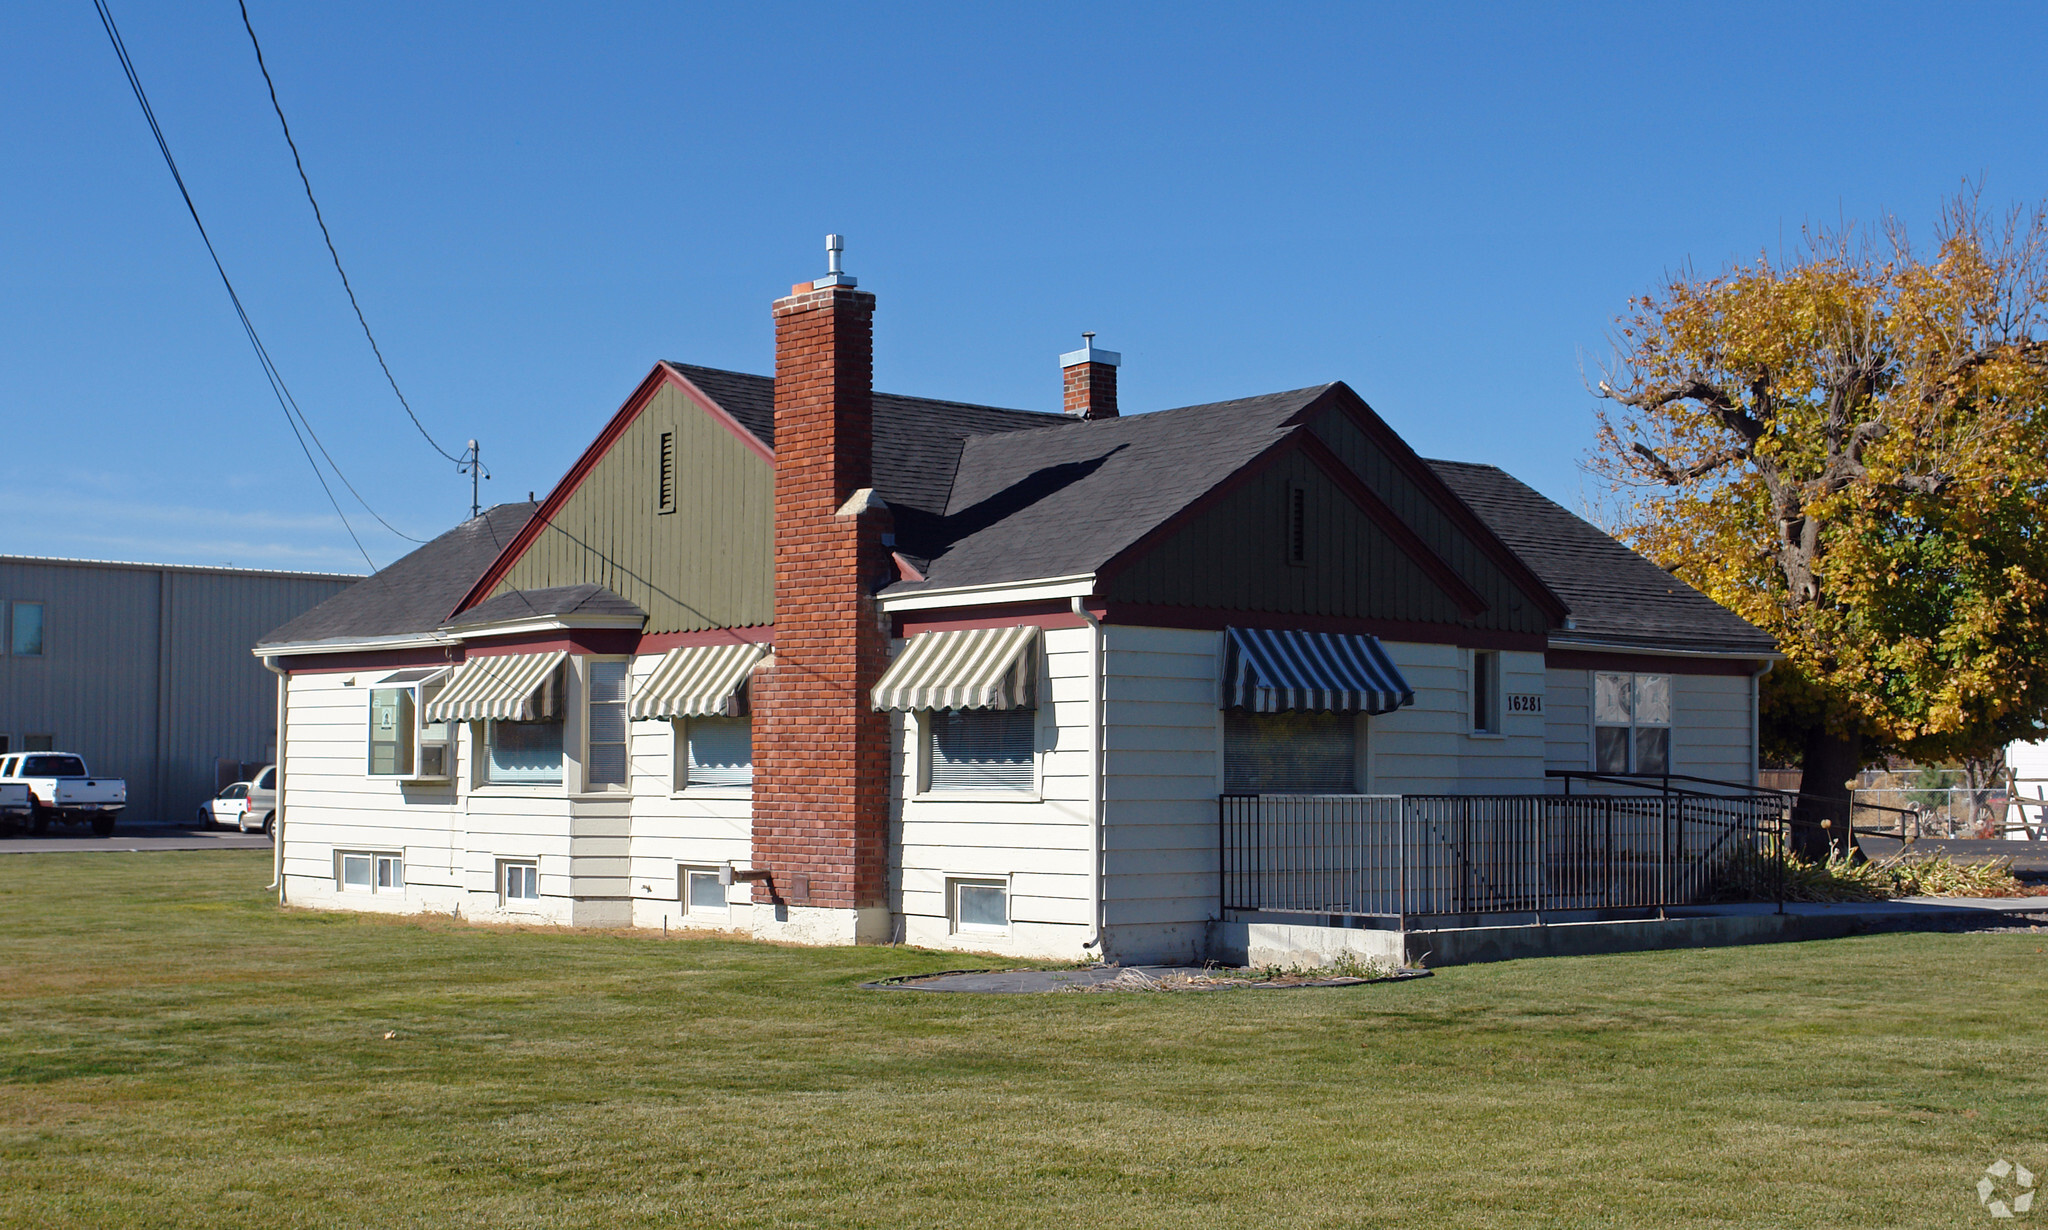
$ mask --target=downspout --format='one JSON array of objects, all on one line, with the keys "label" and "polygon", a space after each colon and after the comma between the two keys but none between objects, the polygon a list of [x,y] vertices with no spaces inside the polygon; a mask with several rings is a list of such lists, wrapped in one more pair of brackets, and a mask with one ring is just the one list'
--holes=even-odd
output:
[{"label": "downspout", "polygon": [[1751,724],[1750,766],[1752,787],[1760,785],[1760,741],[1761,737],[1760,722],[1760,695],[1761,679],[1772,671],[1775,665],[1775,659],[1765,659],[1759,668],[1751,674],[1750,714]]},{"label": "downspout", "polygon": [[286,815],[285,800],[286,729],[288,673],[279,666],[277,656],[271,655],[261,658],[263,666],[277,676],[277,695],[275,725],[275,756],[273,778],[274,807],[273,830],[273,881],[267,888],[277,892],[280,905],[286,902],[282,874],[282,854]]},{"label": "downspout", "polygon": [[1071,611],[1091,628],[1091,699],[1090,712],[1091,738],[1089,762],[1090,800],[1090,858],[1089,869],[1092,933],[1083,943],[1083,949],[1092,949],[1098,959],[1102,958],[1105,911],[1102,868],[1103,842],[1105,735],[1105,633],[1100,619],[1087,609],[1081,596],[1070,598]]}]

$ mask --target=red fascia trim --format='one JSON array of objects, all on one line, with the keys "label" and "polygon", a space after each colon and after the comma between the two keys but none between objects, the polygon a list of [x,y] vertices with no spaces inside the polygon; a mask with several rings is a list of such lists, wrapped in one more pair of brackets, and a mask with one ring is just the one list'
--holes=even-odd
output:
[{"label": "red fascia trim", "polygon": [[1490,529],[1487,525],[1354,390],[1341,381],[1297,414],[1294,421],[1302,424],[1332,399],[1366,435],[1388,453],[1395,463],[1451,516],[1485,554],[1517,580],[1560,628],[1570,609],[1529,566]]},{"label": "red fascia trim", "polygon": [[[1070,605],[1054,601],[1043,601],[946,610],[904,612],[892,619],[892,637],[905,638],[927,631],[967,630],[1028,625],[1046,629],[1062,629],[1084,627],[1087,622],[1073,613]],[[1090,606],[1091,613],[1101,616],[1103,608],[1099,603]]]},{"label": "red fascia trim", "polygon": [[557,651],[589,655],[633,654],[642,636],[636,629],[575,629],[506,637],[466,641],[467,657],[481,657]]},{"label": "red fascia trim", "polygon": [[774,639],[774,625],[751,627],[645,634],[640,637],[637,652],[643,654],[662,653],[674,648],[689,648],[744,643],[773,645]]},{"label": "red fascia trim", "polygon": [[667,364],[659,361],[557,484],[532,517],[448,615],[447,620],[483,601],[518,561],[634,421],[664,384],[672,384],[772,466],[774,453],[694,385]]},{"label": "red fascia trim", "polygon": [[1105,622],[1116,625],[1208,629],[1250,627],[1373,635],[1386,640],[1453,645],[1470,648],[1541,652],[1547,648],[1544,634],[1497,631],[1423,622],[1184,607],[1111,602],[1106,605]]},{"label": "red fascia trim", "polygon": [[1762,663],[1756,659],[1745,659],[1680,657],[1599,651],[1549,649],[1546,654],[1546,666],[1551,668],[1623,671],[1644,673],[1736,677],[1749,677],[1756,673]]},{"label": "red fascia trim", "polygon": [[1301,450],[1393,539],[1397,548],[1410,557],[1459,606],[1461,614],[1469,620],[1490,609],[1484,599],[1463,580],[1447,561],[1443,560],[1324,443],[1311,432],[1304,430]]}]

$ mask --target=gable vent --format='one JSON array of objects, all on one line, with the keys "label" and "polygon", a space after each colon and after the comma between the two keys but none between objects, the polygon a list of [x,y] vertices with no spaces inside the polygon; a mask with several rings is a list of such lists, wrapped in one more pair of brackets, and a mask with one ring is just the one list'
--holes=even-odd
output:
[{"label": "gable vent", "polygon": [[1301,565],[1306,563],[1306,490],[1301,484],[1293,484],[1288,489],[1288,536],[1286,544],[1286,556],[1288,564]]},{"label": "gable vent", "polygon": [[674,432],[662,432],[659,437],[658,512],[662,514],[673,513],[676,509],[676,490]]}]

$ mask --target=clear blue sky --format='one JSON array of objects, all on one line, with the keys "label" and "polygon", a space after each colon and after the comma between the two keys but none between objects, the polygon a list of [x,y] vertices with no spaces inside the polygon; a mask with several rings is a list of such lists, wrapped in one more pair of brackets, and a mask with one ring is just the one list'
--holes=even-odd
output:
[{"label": "clear blue sky", "polygon": [[[1122,354],[1127,413],[1345,379],[1425,454],[1496,463],[1577,508],[1593,407],[1580,378],[1625,302],[1686,261],[1710,269],[1795,240],[1802,223],[1899,213],[1923,236],[1939,202],[1969,176],[1999,205],[2048,197],[2048,8],[2037,6],[1392,7],[1357,5],[291,5],[249,0],[282,101],[358,294],[412,405],[444,443],[483,440],[487,504],[547,489],[658,357],[768,373],[771,298],[823,270],[822,235],[845,233],[848,269],[878,295],[877,386],[890,391],[1049,410],[1059,405],[1057,358],[1086,328]],[[0,552],[354,571],[363,568],[284,426],[87,2],[10,5],[0,26],[0,387]],[[363,343],[298,185],[233,1],[109,0],[199,207],[286,379],[351,480],[388,520],[424,539],[467,516],[469,485],[412,432]],[[379,566],[409,547],[345,502]]]}]

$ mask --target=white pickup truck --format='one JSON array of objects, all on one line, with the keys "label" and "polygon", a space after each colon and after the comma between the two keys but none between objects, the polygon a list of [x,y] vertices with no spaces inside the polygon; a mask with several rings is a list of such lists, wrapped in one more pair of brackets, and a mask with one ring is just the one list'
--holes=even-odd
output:
[{"label": "white pickup truck", "polygon": [[29,819],[31,811],[30,796],[26,785],[10,782],[0,782],[0,835],[12,832],[15,827]]},{"label": "white pickup truck", "polygon": [[33,833],[44,834],[52,822],[90,823],[94,832],[103,836],[111,833],[126,803],[125,780],[91,776],[83,757],[64,752],[32,752],[0,757],[0,791],[11,785],[25,786],[29,795],[29,824]]}]

